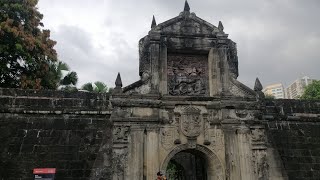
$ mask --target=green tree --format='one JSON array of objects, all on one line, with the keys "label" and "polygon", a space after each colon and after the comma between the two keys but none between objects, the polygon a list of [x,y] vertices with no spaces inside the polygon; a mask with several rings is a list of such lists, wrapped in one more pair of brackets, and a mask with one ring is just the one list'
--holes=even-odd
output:
[{"label": "green tree", "polygon": [[91,92],[96,92],[103,93],[108,92],[108,88],[106,84],[100,81],[96,81],[93,85],[91,82],[87,83],[86,83],[80,88],[83,90],[85,90]]},{"label": "green tree", "polygon": [[[78,80],[77,73],[73,71],[70,72],[69,66],[65,63],[60,61],[55,62],[49,63],[49,69],[48,73],[44,76],[43,80],[43,84],[45,88],[46,87],[50,89],[56,89],[62,85],[66,85],[64,86],[71,85],[76,85],[76,84]],[[65,72],[69,71],[67,75],[63,76],[63,72],[65,71]]]},{"label": "green tree", "polygon": [[275,99],[275,96],[271,94],[266,94],[265,97],[267,99]]},{"label": "green tree", "polygon": [[97,92],[103,93],[108,91],[108,89],[107,85],[100,81],[97,81],[93,84],[95,85],[94,91]]},{"label": "green tree", "polygon": [[33,88],[37,89],[44,88],[50,88],[53,86],[46,86],[52,82],[46,82],[46,77],[49,71],[50,65],[57,60],[57,53],[53,48],[56,42],[50,39],[50,31],[39,29],[44,26],[41,21],[43,16],[38,10],[36,6],[39,0],[0,0],[0,78],[0,87],[10,87]]},{"label": "green tree", "polygon": [[315,100],[320,100],[320,81],[314,81],[306,87],[305,90],[303,94],[300,98],[300,99]]},{"label": "green tree", "polygon": [[86,83],[80,88],[83,90],[90,91],[88,92],[93,92],[93,86],[91,82],[87,83]]}]

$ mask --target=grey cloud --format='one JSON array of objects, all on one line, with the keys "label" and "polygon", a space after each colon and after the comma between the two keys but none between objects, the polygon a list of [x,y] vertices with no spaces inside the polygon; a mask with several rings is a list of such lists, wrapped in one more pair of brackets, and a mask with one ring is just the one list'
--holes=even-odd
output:
[{"label": "grey cloud", "polygon": [[[263,84],[282,82],[288,84],[303,74],[319,79],[320,56],[318,48],[320,44],[320,25],[318,21],[320,17],[320,1],[316,0],[303,1],[299,0],[271,0],[267,1],[245,0],[189,0],[192,12],[216,26],[221,19],[225,27],[225,32],[230,34],[229,36],[238,46],[240,80],[252,88],[256,76],[258,76]],[[136,1],[120,0],[116,1],[110,0],[97,0],[93,1],[79,0],[68,1],[67,6],[72,6],[80,12],[87,5],[91,11],[95,5],[105,20],[101,22],[101,26],[109,35],[105,41],[110,43],[113,47],[107,47],[100,45],[96,48],[92,38],[92,34],[74,26],[66,27],[56,27],[57,31],[52,34],[58,42],[57,49],[61,58],[69,63],[79,74],[81,81],[90,81],[101,80],[113,85],[117,72],[120,71],[125,85],[138,79],[138,40],[149,32],[152,15],[156,15],[156,22],[160,23],[176,16],[183,10],[184,0],[144,0]],[[64,6],[65,1],[60,0],[46,1],[42,3],[47,5],[53,2],[55,7]],[[51,10],[48,14],[42,12],[45,16],[59,16],[59,14],[53,14]],[[101,51],[112,51],[112,55],[107,55]],[[76,14],[70,18],[78,18]]]},{"label": "grey cloud", "polygon": [[[94,49],[92,39],[90,39],[90,33],[87,32],[78,27],[72,26],[64,26],[59,28],[59,31],[55,33],[53,37],[59,42],[56,47],[56,48],[59,53],[59,58],[70,65],[71,69],[77,72],[79,77],[79,86],[87,82],[101,81],[106,82],[108,86],[112,87],[118,71],[122,71],[122,74],[127,78],[123,79],[124,83],[130,83],[136,80],[138,76],[138,71],[137,62],[132,61],[137,58],[133,53],[135,50],[129,47],[127,42],[119,36],[114,36],[110,40],[114,42],[115,46],[113,53],[117,56],[106,56],[102,53],[104,49]],[[112,63],[108,62],[113,59]],[[137,76],[133,76],[134,72]]]}]

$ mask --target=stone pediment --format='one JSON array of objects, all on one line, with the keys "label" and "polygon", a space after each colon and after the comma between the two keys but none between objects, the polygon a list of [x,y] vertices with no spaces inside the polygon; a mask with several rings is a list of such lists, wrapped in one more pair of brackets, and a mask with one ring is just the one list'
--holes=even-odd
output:
[{"label": "stone pediment", "polygon": [[176,17],[162,23],[154,27],[151,31],[160,31],[161,34],[167,34],[188,35],[205,35],[209,36],[212,35],[216,36],[218,34],[224,34],[223,29],[224,28],[220,29],[219,28],[200,18],[195,15],[195,13],[183,12],[181,12],[179,16]]},{"label": "stone pediment", "polygon": [[[238,60],[236,43],[229,39],[227,34],[224,33],[224,28],[220,20],[217,26],[216,26],[196,16],[196,14],[190,12],[190,7],[186,1],[184,10],[177,16],[157,25],[155,17],[152,18],[151,29],[148,34],[139,41],[139,70],[140,80],[122,89],[122,93],[129,95],[134,94],[150,94],[159,93],[163,95],[180,96],[192,96],[203,97],[224,95],[238,97],[246,97],[253,98],[257,93],[236,80],[238,76]],[[116,83],[120,87],[121,83]]]}]

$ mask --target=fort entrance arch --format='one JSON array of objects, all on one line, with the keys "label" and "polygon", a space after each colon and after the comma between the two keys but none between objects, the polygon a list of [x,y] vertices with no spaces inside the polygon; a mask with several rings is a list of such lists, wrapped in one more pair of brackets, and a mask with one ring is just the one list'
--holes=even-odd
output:
[{"label": "fort entrance arch", "polygon": [[207,180],[207,162],[208,164],[206,157],[200,152],[193,150],[185,150],[187,151],[182,151],[173,156],[169,162],[166,171],[165,175],[166,174],[168,179],[193,180],[199,179],[200,180]]},{"label": "fort entrance arch", "polygon": [[165,173],[170,179],[193,180],[215,180],[224,179],[224,172],[223,165],[214,152],[204,146],[198,145],[194,148],[189,148],[188,145],[182,145],[177,147],[169,153],[162,164],[162,169],[166,170]]},{"label": "fort entrance arch", "polygon": [[[176,17],[157,25],[154,18],[148,35],[139,40],[139,71],[140,79],[129,86],[122,87],[120,73],[115,81],[116,86],[110,99],[113,110],[111,117],[113,124],[113,180],[125,179],[154,180],[158,171],[163,171],[187,179],[222,180],[251,180],[267,178],[267,169],[264,127],[261,122],[261,108],[262,86],[257,78],[254,91],[238,81],[238,61],[236,45],[227,35],[221,22],[215,26],[197,17],[195,13],[191,13],[187,1],[183,11]],[[178,171],[171,171],[173,167]]]}]

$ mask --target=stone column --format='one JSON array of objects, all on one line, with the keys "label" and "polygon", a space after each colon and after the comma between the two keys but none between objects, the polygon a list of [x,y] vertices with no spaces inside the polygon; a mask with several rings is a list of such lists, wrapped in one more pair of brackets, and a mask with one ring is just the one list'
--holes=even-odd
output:
[{"label": "stone column", "polygon": [[159,132],[158,132],[154,129],[152,130],[147,130],[145,149],[145,154],[146,152],[145,159],[145,163],[146,179],[148,180],[152,180],[156,178],[156,173],[160,170],[159,155]]}]

